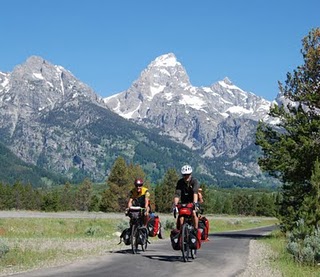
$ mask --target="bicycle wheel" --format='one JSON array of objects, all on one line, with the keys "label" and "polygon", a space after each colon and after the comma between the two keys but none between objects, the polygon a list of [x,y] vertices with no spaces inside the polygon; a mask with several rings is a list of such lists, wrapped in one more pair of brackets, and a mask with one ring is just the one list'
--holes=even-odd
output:
[{"label": "bicycle wheel", "polygon": [[143,231],[139,230],[139,236],[143,236],[141,237],[141,241],[144,243],[141,245],[142,251],[145,251],[147,248],[148,241],[148,237],[146,228],[143,228]]},{"label": "bicycle wheel", "polygon": [[135,254],[137,253],[138,244],[137,243],[137,227],[134,223],[131,228],[131,245],[132,253]]},{"label": "bicycle wheel", "polygon": [[191,258],[194,259],[196,258],[197,250],[198,249],[190,249],[191,251],[190,250],[191,254]]},{"label": "bicycle wheel", "polygon": [[181,249],[182,253],[183,261],[186,262],[189,260],[189,232],[188,223],[187,225],[186,223],[182,225],[181,240]]}]

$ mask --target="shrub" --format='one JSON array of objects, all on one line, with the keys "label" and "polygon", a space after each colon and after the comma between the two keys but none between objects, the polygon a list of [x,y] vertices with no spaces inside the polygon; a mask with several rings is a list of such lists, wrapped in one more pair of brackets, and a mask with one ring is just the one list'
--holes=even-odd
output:
[{"label": "shrub", "polygon": [[129,227],[129,221],[127,221],[121,220],[119,224],[117,226],[117,230],[121,232],[125,229]]},{"label": "shrub", "polygon": [[316,229],[311,235],[306,235],[304,232],[305,229],[303,221],[300,221],[296,228],[289,234],[289,238],[287,246],[287,251],[291,254],[296,261],[302,264],[311,265],[315,265],[320,262],[320,230]]},{"label": "shrub", "polygon": [[97,234],[101,231],[101,227],[99,226],[90,226],[92,227],[88,227],[85,232],[85,234],[89,236],[93,236]]},{"label": "shrub", "polygon": [[6,253],[10,252],[9,251],[9,248],[1,239],[0,244],[0,258],[4,257]]}]

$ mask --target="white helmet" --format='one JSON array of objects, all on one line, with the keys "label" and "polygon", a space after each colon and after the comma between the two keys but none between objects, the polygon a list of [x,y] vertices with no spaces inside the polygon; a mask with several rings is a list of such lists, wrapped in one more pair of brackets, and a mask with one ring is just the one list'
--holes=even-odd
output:
[{"label": "white helmet", "polygon": [[187,174],[191,174],[192,172],[192,167],[189,165],[184,165],[181,169],[181,174],[183,175]]}]

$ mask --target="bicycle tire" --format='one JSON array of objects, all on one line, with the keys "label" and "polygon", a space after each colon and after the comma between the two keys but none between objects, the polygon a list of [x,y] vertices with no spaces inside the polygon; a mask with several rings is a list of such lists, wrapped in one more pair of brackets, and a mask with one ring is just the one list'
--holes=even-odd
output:
[{"label": "bicycle tire", "polygon": [[146,251],[148,242],[148,237],[146,232],[142,235],[146,235],[146,237],[144,239],[144,244],[141,245],[142,250],[143,252]]},{"label": "bicycle tire", "polygon": [[185,223],[182,225],[181,240],[181,251],[182,253],[183,261],[186,262],[189,260],[189,250],[190,252],[189,243],[189,227],[187,223]]},{"label": "bicycle tire", "polygon": [[192,259],[196,259],[197,249],[191,249],[190,253],[191,251],[191,257]]},{"label": "bicycle tire", "polygon": [[131,245],[132,253],[135,254],[137,253],[138,246],[137,243],[137,227],[134,223],[131,228]]}]

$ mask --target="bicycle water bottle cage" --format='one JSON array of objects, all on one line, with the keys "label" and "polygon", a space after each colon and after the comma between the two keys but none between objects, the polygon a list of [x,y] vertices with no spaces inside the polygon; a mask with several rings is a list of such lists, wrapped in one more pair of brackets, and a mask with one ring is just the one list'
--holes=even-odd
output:
[{"label": "bicycle water bottle cage", "polygon": [[192,212],[194,208],[193,203],[190,203],[186,204],[179,204],[177,205],[179,212],[179,216],[191,216],[192,214]]}]

